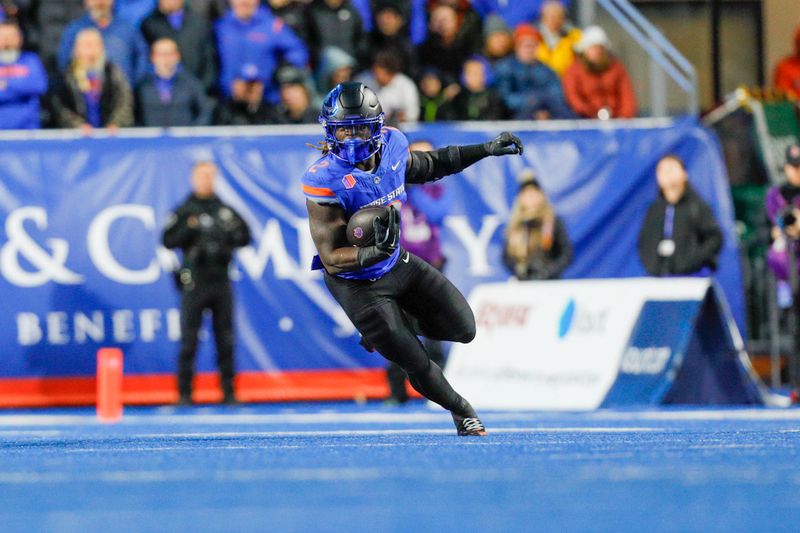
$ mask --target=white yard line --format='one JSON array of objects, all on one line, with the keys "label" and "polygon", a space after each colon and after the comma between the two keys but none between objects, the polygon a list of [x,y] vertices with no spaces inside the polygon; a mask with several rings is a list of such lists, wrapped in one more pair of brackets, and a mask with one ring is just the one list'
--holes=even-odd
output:
[{"label": "white yard line", "polygon": [[[135,414],[124,416],[119,424],[124,425],[299,425],[334,424],[421,424],[449,422],[449,415],[445,412],[339,412],[332,411],[311,413],[199,413],[171,413]],[[598,411],[577,413],[531,412],[485,412],[483,417],[488,423],[522,421],[534,423],[570,422],[637,421],[800,421],[800,409],[719,409],[703,410]],[[63,426],[95,426],[101,424],[91,412],[84,414],[21,414],[0,415],[0,428]]]}]

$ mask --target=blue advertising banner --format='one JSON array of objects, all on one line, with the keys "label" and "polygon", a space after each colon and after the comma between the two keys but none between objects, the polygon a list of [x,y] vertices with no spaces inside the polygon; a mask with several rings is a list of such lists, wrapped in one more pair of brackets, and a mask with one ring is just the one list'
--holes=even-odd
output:
[{"label": "blue advertising banner", "polygon": [[[138,137],[4,140],[0,155],[0,323],[0,378],[94,375],[96,349],[101,346],[123,347],[126,375],[173,373],[180,334],[177,293],[169,272],[177,258],[158,244],[167,213],[188,195],[190,167],[198,160],[212,160],[221,168],[218,195],[242,214],[253,230],[254,242],[239,252],[234,266],[238,371],[354,369],[383,367],[384,360],[359,348],[357,333],[324,287],[319,273],[309,269],[315,250],[309,234],[299,177],[319,153],[305,145],[322,137],[315,127],[281,128],[235,132],[181,132],[155,137]],[[744,314],[732,205],[717,139],[693,120],[654,125],[635,121],[612,124],[586,123],[573,130],[525,123],[438,125],[406,131],[411,140],[430,140],[435,146],[484,142],[503,129],[514,129],[526,144],[523,157],[488,158],[444,182],[456,200],[443,231],[448,275],[466,295],[475,284],[509,278],[501,260],[502,233],[516,189],[516,175],[527,166],[533,168],[565,222],[576,253],[566,278],[632,277],[645,275],[637,256],[637,237],[645,211],[657,193],[654,170],[659,157],[675,152],[686,160],[692,185],[712,205],[726,240],[717,276],[740,326]],[[199,371],[214,370],[213,343],[200,343]]]}]

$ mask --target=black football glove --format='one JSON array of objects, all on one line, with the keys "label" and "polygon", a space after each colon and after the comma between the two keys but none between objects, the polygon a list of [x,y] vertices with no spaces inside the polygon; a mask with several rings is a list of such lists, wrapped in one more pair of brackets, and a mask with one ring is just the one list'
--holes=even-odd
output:
[{"label": "black football glove", "polygon": [[368,247],[360,248],[358,252],[358,262],[361,267],[367,267],[389,258],[395,251],[399,245],[400,237],[400,218],[399,211],[393,206],[389,206],[389,215],[386,224],[377,216],[373,222],[375,244]]},{"label": "black football glove", "polygon": [[489,155],[494,156],[499,156],[517,154],[522,154],[524,148],[521,140],[515,135],[509,132],[503,132],[494,139],[485,143],[484,142],[484,147]]},{"label": "black football glove", "polygon": [[400,218],[398,210],[393,206],[389,206],[389,214],[387,223],[384,223],[380,218],[376,217],[373,222],[375,241],[375,246],[382,251],[386,252],[390,255],[395,251],[399,243],[400,233]]}]

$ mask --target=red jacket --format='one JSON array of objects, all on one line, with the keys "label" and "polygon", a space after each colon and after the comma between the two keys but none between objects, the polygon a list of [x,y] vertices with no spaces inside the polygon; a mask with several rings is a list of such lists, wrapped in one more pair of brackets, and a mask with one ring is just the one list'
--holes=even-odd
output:
[{"label": "red jacket", "polygon": [[609,67],[601,73],[590,72],[582,58],[577,60],[566,70],[563,79],[564,92],[568,103],[572,109],[582,117],[591,118],[597,118],[597,112],[604,107],[611,109],[611,118],[633,118],[636,114],[636,98],[627,72],[622,63],[611,57]]},{"label": "red jacket", "polygon": [[785,58],[780,62],[775,71],[774,80],[775,87],[781,90],[791,98],[796,99],[800,99],[800,55]]}]

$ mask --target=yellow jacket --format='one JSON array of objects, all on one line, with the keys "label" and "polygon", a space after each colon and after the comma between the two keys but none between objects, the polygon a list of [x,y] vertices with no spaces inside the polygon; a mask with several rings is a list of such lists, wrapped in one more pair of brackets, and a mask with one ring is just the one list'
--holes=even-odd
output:
[{"label": "yellow jacket", "polygon": [[561,77],[574,60],[574,46],[580,41],[582,34],[581,30],[572,27],[567,33],[567,35],[561,38],[551,50],[543,40],[539,45],[537,51],[537,58],[556,72]]}]

